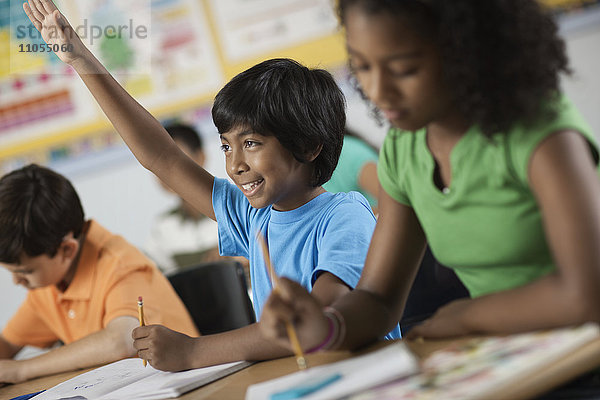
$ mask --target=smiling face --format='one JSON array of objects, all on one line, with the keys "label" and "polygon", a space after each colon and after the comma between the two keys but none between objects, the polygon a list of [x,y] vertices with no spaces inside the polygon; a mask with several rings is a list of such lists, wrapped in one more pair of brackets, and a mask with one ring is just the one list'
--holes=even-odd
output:
[{"label": "smiling face", "polygon": [[323,191],[320,187],[313,188],[310,184],[312,173],[312,165],[308,163],[301,163],[283,146],[275,136],[264,136],[245,127],[239,127],[221,135],[222,150],[225,155],[227,174],[243,193],[254,208],[263,208],[272,204],[277,211],[286,211],[294,209],[306,203]]},{"label": "smiling face", "polygon": [[377,106],[394,126],[407,130],[414,131],[445,116],[449,109],[449,96],[444,87],[439,53],[435,45],[413,30],[409,23],[402,23],[403,19],[397,15],[382,12],[373,14],[365,13],[360,6],[352,6],[346,12],[345,17],[346,39],[350,65],[364,94]]}]

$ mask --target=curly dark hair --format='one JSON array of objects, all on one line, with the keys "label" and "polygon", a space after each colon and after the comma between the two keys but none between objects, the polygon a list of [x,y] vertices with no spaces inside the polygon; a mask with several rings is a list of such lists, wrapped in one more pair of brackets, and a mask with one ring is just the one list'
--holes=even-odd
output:
[{"label": "curly dark hair", "polygon": [[306,163],[307,155],[322,146],[319,154],[312,162],[314,167],[311,185],[320,186],[329,180],[337,164],[342,148],[346,117],[344,96],[330,73],[322,69],[310,69],[291,59],[271,59],[262,62],[239,74],[223,87],[216,96],[212,109],[212,118],[220,134],[225,133],[236,127],[246,126],[263,135],[273,135],[300,162]]},{"label": "curly dark hair", "polygon": [[564,43],[558,35],[558,28],[551,16],[536,0],[339,0],[338,11],[341,23],[345,26],[345,14],[350,7],[360,7],[364,12],[372,14],[393,13],[408,21],[416,32],[436,41],[441,52],[445,78],[453,98],[454,103],[470,123],[479,125],[485,135],[506,131],[518,123],[526,125],[535,123],[541,118],[554,118],[556,111],[550,106],[560,93],[559,84],[559,73],[570,74]]}]

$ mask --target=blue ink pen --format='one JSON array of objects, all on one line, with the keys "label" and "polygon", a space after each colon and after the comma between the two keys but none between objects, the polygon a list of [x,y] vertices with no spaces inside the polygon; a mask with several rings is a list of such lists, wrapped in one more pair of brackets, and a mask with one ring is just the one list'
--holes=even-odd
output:
[{"label": "blue ink pen", "polygon": [[333,383],[342,378],[342,374],[337,373],[315,382],[306,382],[280,392],[275,393],[271,395],[270,400],[291,400],[300,398],[313,393]]}]

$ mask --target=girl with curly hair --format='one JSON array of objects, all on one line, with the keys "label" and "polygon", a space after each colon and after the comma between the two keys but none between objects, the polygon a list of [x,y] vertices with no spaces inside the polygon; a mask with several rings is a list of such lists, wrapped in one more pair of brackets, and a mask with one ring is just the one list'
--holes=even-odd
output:
[{"label": "girl with curly hair", "polygon": [[470,292],[470,298],[450,302],[404,337],[448,337],[475,334],[503,334],[571,325],[600,320],[600,185],[598,174],[598,149],[590,129],[559,88],[559,74],[569,72],[564,45],[550,16],[533,0],[339,0],[338,11],[345,31],[349,64],[361,92],[391,124],[380,154],[378,173],[380,182],[379,217],[358,287],[325,309],[296,283],[284,279],[278,293],[273,293],[265,306],[260,325],[264,335],[289,347],[284,328],[286,319],[294,321],[304,349],[356,348],[386,334],[401,318],[408,292],[427,243],[438,261],[452,268]]}]

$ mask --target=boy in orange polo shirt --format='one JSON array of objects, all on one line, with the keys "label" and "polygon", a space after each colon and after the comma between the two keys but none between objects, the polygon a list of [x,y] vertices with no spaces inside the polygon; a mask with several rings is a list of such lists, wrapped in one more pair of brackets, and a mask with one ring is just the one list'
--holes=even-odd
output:
[{"label": "boy in orange polo shirt", "polygon": [[[131,332],[139,323],[137,317],[137,297],[143,296],[146,322],[165,325],[177,331],[194,336],[198,333],[185,307],[165,277],[140,251],[120,237],[110,233],[93,220],[85,221],[79,198],[70,182],[62,176],[48,169],[35,165],[30,165],[0,178],[0,263],[12,273],[14,282],[29,289],[26,300],[4,328],[0,337],[0,383],[16,383],[40,376],[107,363],[137,355],[132,343]],[[10,360],[24,345],[47,347],[60,340],[65,345],[28,360]]]}]

